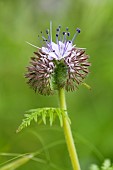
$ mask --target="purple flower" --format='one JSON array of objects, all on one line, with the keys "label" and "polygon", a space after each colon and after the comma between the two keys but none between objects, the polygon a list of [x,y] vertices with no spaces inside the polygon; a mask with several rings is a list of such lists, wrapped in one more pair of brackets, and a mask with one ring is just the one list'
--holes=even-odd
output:
[{"label": "purple flower", "polygon": [[42,38],[44,42],[44,46],[40,48],[38,46],[38,51],[34,52],[35,56],[31,58],[30,64],[31,65],[27,67],[27,72],[25,75],[26,78],[28,78],[28,84],[36,91],[41,94],[48,95],[53,94],[55,89],[63,88],[63,87],[68,91],[72,90],[71,91],[75,90],[77,86],[81,83],[88,73],[89,72],[88,67],[91,65],[88,61],[89,56],[85,53],[85,49],[76,47],[76,45],[73,45],[74,41],[75,40],[77,35],[80,33],[80,29],[77,28],[72,40],[68,39],[70,38],[70,33],[67,27],[65,32],[61,32],[61,26],[59,26],[56,30],[56,42],[52,42],[52,23],[50,23],[50,30],[46,30],[47,39],[42,34]]}]

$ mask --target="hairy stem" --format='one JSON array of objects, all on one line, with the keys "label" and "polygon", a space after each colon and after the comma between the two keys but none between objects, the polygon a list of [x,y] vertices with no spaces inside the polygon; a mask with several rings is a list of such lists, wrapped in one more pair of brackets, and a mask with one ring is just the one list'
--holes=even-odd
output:
[{"label": "hairy stem", "polygon": [[64,110],[65,110],[65,114],[63,114],[63,125],[64,133],[68,149],[68,150],[70,157],[73,169],[74,170],[80,170],[80,167],[76,151],[76,148],[75,147],[73,138],[70,125],[69,120],[68,120],[66,115],[68,114],[67,111],[66,103],[65,98],[65,91],[62,87],[60,90],[59,88],[59,94],[60,108]]}]

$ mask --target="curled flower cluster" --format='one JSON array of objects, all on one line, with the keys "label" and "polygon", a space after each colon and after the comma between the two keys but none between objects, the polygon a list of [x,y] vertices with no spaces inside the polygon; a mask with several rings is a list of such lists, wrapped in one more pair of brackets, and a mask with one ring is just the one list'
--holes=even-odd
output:
[{"label": "curled flower cluster", "polygon": [[28,80],[28,84],[36,91],[41,94],[45,95],[49,95],[54,93],[54,90],[65,87],[66,91],[72,91],[76,89],[76,88],[83,80],[89,72],[88,67],[91,65],[88,61],[89,56],[86,54],[84,48],[79,48],[74,45],[73,44],[76,37],[80,32],[80,29],[77,28],[72,40],[69,40],[70,36],[70,32],[69,32],[67,27],[66,31],[61,33],[61,26],[59,26],[56,30],[56,42],[55,44],[52,40],[52,23],[50,23],[50,30],[46,30],[47,38],[47,40],[42,34],[42,38],[45,44],[42,48],[36,47],[38,49],[37,52],[34,52],[35,56],[31,58],[30,64],[31,65],[27,67],[27,72],[25,76]]}]

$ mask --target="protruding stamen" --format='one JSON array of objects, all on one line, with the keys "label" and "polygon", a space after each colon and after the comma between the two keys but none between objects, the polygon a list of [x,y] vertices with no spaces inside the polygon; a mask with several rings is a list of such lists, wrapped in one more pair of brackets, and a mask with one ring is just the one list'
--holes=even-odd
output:
[{"label": "protruding stamen", "polygon": [[58,28],[55,30],[58,32],[61,30]]},{"label": "protruding stamen", "polygon": [[58,37],[58,34],[56,34],[56,37]]},{"label": "protruding stamen", "polygon": [[70,40],[68,41],[66,41],[63,53],[62,55],[64,55],[68,47],[68,45],[72,42]]},{"label": "protruding stamen", "polygon": [[47,42],[48,40],[47,39],[43,39],[43,41]]},{"label": "protruding stamen", "polygon": [[48,38],[45,37],[42,31],[41,32],[40,31],[41,35],[43,42],[45,42],[47,46],[50,44],[50,39],[49,30],[47,28],[46,33],[48,36]]},{"label": "protruding stamen", "polygon": [[48,36],[48,42],[51,42],[49,31],[49,29],[46,29],[46,33]]},{"label": "protruding stamen", "polygon": [[66,31],[68,31],[69,30],[67,26]]},{"label": "protruding stamen", "polygon": [[46,42],[46,38],[44,36],[42,30],[40,33],[43,35],[41,36],[44,42],[45,40]]},{"label": "protruding stamen", "polygon": [[66,41],[66,37],[67,33],[65,32],[61,33],[63,34],[63,37],[62,42],[65,42]]},{"label": "protruding stamen", "polygon": [[72,39],[72,43],[73,43],[77,36],[80,32],[80,29],[78,28],[77,27],[76,32],[73,37]]},{"label": "protruding stamen", "polygon": [[70,32],[67,32],[67,36],[69,37],[70,36]]},{"label": "protruding stamen", "polygon": [[60,50],[59,39],[59,33],[57,33],[56,36],[56,43],[58,44],[58,48],[60,52]]},{"label": "protruding stamen", "polygon": [[78,27],[76,30],[79,34],[81,31]]},{"label": "protruding stamen", "polygon": [[47,39],[43,36],[42,37],[43,41],[46,41],[47,43]]},{"label": "protruding stamen", "polygon": [[[56,37],[60,37],[59,36],[60,34],[60,30],[61,26],[59,26],[56,30]],[[58,38],[57,39],[57,44],[58,42]]]},{"label": "protruding stamen", "polygon": [[46,32],[47,36],[49,34],[49,30],[47,28]]},{"label": "protruding stamen", "polygon": [[56,37],[56,42],[58,45],[58,36],[59,36],[57,32]]},{"label": "protruding stamen", "polygon": [[43,40],[42,35],[38,35],[38,40],[41,41],[39,42],[43,44]]}]

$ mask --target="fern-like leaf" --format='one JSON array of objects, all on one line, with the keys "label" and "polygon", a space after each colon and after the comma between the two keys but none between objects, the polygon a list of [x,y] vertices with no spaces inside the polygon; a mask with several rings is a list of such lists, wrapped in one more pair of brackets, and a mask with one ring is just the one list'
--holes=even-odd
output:
[{"label": "fern-like leaf", "polygon": [[[58,117],[60,122],[60,125],[63,126],[63,124],[62,115],[65,114],[65,111],[59,108],[37,108],[39,109],[34,109],[27,111],[28,112],[24,115],[25,117],[22,121],[22,122],[19,127],[18,126],[17,132],[19,132],[24,128],[30,125],[32,120],[34,120],[36,122],[40,123],[44,122],[42,123],[46,124],[48,119],[49,122],[51,127],[54,121],[55,121],[56,117]],[[69,118],[66,114],[66,116],[69,121]]]}]

